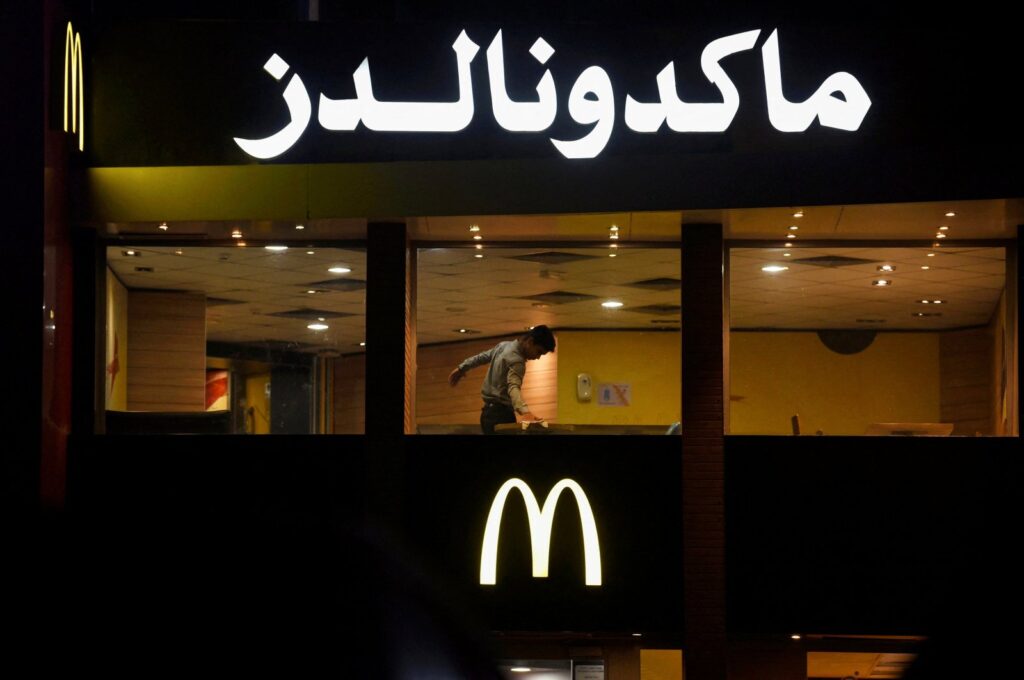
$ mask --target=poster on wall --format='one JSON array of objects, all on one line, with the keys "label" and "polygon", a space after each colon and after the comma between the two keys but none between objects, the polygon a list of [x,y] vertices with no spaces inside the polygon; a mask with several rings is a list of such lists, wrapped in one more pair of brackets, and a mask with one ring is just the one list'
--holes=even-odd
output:
[{"label": "poster on wall", "polygon": [[604,406],[630,406],[631,402],[631,383],[608,383],[599,385],[598,394],[598,404]]},{"label": "poster on wall", "polygon": [[206,411],[223,411],[228,409],[229,399],[229,375],[227,370],[210,369],[206,371]]},{"label": "poster on wall", "polygon": [[604,666],[600,664],[589,663],[585,664],[575,665],[574,670],[574,680],[605,680]]}]

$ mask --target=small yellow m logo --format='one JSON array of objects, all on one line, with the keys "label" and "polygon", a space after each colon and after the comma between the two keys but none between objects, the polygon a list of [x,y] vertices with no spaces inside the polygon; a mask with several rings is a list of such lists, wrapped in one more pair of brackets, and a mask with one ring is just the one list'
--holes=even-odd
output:
[{"label": "small yellow m logo", "polygon": [[[66,32],[64,66],[63,113],[63,126],[64,132],[78,133],[78,147],[80,151],[84,149],[84,84],[82,51],[80,34],[74,31],[69,21]],[[69,89],[70,93],[70,130],[69,127]]]},{"label": "small yellow m logo", "polygon": [[533,577],[538,578],[547,577],[551,536],[555,509],[562,491],[568,489],[573,493],[579,512],[583,537],[586,586],[601,586],[601,559],[596,524],[592,510],[586,495],[578,483],[570,479],[560,480],[550,491],[541,509],[530,487],[522,479],[514,478],[504,483],[495,496],[486,523],[481,554],[480,581],[481,585],[494,585],[496,581],[496,564],[501,518],[507,498],[512,489],[518,489],[523,497],[526,507],[531,537]]}]

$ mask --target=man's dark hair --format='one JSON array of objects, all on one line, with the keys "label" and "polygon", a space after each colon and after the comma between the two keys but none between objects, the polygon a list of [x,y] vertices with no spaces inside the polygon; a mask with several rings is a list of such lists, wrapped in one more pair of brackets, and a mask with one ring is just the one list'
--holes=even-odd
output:
[{"label": "man's dark hair", "polygon": [[524,334],[520,339],[524,340],[528,338],[548,352],[553,352],[555,349],[555,339],[551,330],[545,325],[538,325],[531,328],[529,332]]}]

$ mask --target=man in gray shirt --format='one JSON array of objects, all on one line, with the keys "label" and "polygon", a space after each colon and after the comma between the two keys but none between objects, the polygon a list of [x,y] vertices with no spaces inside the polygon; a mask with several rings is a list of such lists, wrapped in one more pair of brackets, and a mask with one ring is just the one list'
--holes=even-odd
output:
[{"label": "man in gray shirt", "polygon": [[470,368],[490,363],[481,389],[484,405],[481,411],[480,423],[484,434],[494,434],[495,425],[505,423],[515,423],[517,412],[523,421],[536,420],[521,395],[522,382],[525,372],[525,361],[537,359],[547,353],[555,351],[555,338],[546,325],[537,325],[516,340],[501,342],[491,349],[464,360],[449,374],[449,383],[453,388]]}]

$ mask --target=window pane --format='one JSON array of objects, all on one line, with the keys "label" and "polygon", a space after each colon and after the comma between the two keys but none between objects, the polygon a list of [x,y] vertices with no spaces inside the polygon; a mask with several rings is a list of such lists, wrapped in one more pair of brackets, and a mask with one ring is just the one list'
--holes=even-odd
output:
[{"label": "window pane", "polygon": [[365,334],[365,255],[364,251],[313,247],[274,249],[255,247],[183,247],[146,245],[108,247],[106,326],[106,403],[108,432],[208,432],[262,434],[323,432],[362,430],[361,359]]}]

